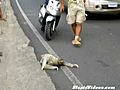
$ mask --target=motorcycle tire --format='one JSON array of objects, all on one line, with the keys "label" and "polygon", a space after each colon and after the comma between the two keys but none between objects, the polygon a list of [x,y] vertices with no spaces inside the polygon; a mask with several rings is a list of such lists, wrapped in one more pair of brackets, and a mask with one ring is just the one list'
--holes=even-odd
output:
[{"label": "motorcycle tire", "polygon": [[52,32],[53,23],[51,22],[47,22],[45,26],[45,30],[44,35],[45,39],[49,41],[50,40],[52,39],[53,31]]}]

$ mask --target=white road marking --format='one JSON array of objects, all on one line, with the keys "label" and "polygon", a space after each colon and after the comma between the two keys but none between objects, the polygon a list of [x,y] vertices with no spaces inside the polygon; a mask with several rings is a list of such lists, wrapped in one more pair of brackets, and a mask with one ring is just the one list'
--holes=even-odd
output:
[{"label": "white road marking", "polygon": [[[28,24],[31,29],[38,39],[46,49],[48,52],[58,57],[59,57],[55,52],[43,38],[39,33],[37,30],[28,18],[21,7],[18,1],[19,0],[16,0],[16,3],[21,13]],[[79,87],[83,86],[83,85],[72,72],[69,68],[65,67],[61,67],[61,68],[64,73],[73,84],[74,85],[78,85]]]}]

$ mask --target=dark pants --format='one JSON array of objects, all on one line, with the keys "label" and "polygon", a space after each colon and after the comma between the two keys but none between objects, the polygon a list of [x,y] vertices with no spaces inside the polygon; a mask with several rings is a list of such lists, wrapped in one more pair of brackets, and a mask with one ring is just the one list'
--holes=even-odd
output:
[{"label": "dark pants", "polygon": [[45,0],[45,5],[48,5],[49,0]]},{"label": "dark pants", "polygon": [[46,22],[46,19],[48,14],[46,13],[42,21],[42,25],[41,30],[44,31]]}]

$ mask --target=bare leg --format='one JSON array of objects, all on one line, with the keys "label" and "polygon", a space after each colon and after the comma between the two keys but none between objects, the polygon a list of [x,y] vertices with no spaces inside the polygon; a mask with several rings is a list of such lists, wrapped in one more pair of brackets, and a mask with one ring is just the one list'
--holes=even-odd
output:
[{"label": "bare leg", "polygon": [[72,24],[72,28],[75,35],[75,39],[72,41],[73,45],[80,45],[81,43],[80,44],[81,39],[80,36],[82,29],[82,24],[81,24],[77,22],[74,24]]},{"label": "bare leg", "polygon": [[82,24],[78,23],[76,23],[76,28],[75,33],[76,31],[75,35],[77,36],[80,36],[82,29]]},{"label": "bare leg", "polygon": [[72,27],[72,31],[73,29],[74,34],[76,34],[76,24],[75,23],[71,25]]}]

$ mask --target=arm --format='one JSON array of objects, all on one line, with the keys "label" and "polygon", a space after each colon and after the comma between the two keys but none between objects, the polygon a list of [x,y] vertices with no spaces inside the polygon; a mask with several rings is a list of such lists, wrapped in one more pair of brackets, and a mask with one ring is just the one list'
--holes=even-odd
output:
[{"label": "arm", "polygon": [[84,3],[86,3],[86,0],[83,0]]},{"label": "arm", "polygon": [[63,12],[64,10],[64,0],[59,0],[61,1],[60,4],[60,11]]},{"label": "arm", "polygon": [[64,66],[70,67],[73,68],[77,68],[80,67],[76,64],[68,63],[69,62],[64,62]]},{"label": "arm", "polygon": [[86,0],[83,0],[84,4],[85,7],[86,5]]}]

